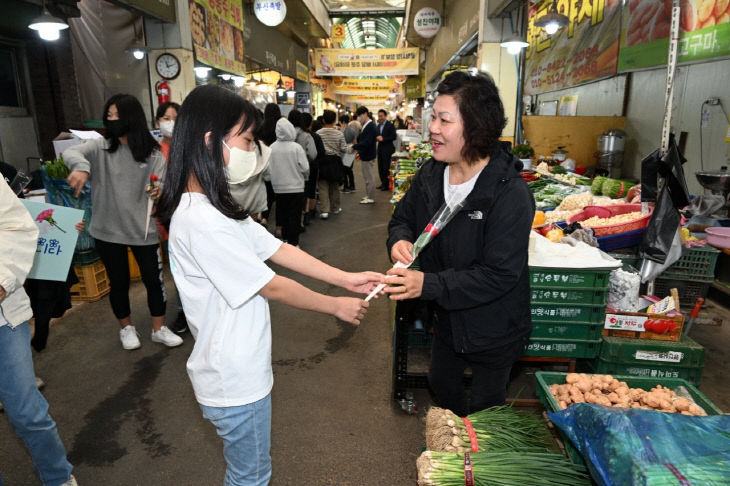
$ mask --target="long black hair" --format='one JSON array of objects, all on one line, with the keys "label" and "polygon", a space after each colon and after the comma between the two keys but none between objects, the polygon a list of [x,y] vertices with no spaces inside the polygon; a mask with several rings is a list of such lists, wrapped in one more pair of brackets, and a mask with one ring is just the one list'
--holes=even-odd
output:
[{"label": "long black hair", "polygon": [[[138,162],[144,162],[152,153],[155,149],[159,149],[159,145],[152,136],[146,122],[144,111],[140,103],[134,96],[126,94],[116,94],[106,102],[102,116],[106,128],[108,128],[107,114],[110,107],[115,104],[117,110],[120,124],[126,128],[126,133],[128,145],[132,153],[134,160]],[[120,142],[116,135],[107,130],[107,138],[110,143],[108,152],[113,153],[119,148]]]},{"label": "long black hair", "polygon": [[279,106],[275,103],[269,103],[264,107],[263,122],[258,132],[257,137],[259,139],[269,146],[276,141],[276,136],[275,132],[276,124],[282,116]]},{"label": "long black hair", "polygon": [[[230,91],[214,85],[204,85],[196,88],[186,97],[179,112],[171,143],[170,159],[167,168],[162,194],[158,204],[156,215],[163,225],[167,228],[184,192],[186,192],[190,176],[194,175],[212,205],[225,216],[237,220],[244,220],[249,214],[235,202],[230,192],[224,164],[223,149],[223,141],[226,136],[243,133],[251,127],[255,133],[260,126],[261,120],[259,112],[253,104]],[[230,132],[238,122],[243,122],[240,131],[234,134]],[[210,131],[208,143],[204,140]]]}]

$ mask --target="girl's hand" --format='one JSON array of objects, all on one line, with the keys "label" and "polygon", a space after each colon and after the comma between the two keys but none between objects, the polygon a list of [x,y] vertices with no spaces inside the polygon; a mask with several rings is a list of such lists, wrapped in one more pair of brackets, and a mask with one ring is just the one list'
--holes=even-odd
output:
[{"label": "girl's hand", "polygon": [[334,314],[338,319],[358,326],[363,318],[370,304],[361,299],[346,297],[336,297],[336,308]]},{"label": "girl's hand", "polygon": [[153,187],[152,189],[150,185],[147,186],[146,190],[150,199],[155,200],[159,199],[159,198],[161,194],[161,188],[159,184],[158,184]]},{"label": "girl's hand", "polygon": [[89,173],[84,171],[71,171],[67,179],[67,183],[76,190],[74,196],[78,197],[89,177]]},{"label": "girl's hand", "polygon": [[395,263],[395,262],[399,261],[407,265],[411,263],[413,259],[410,253],[413,247],[413,243],[405,240],[400,240],[394,244],[391,250],[391,261]]},{"label": "girl's hand", "polygon": [[405,269],[407,268],[392,268],[386,273],[389,277],[382,280],[381,283],[385,283],[388,285],[383,292],[391,294],[390,299],[395,300],[415,299],[421,296],[424,282],[424,273],[420,271]]},{"label": "girl's hand", "polygon": [[83,218],[81,221],[75,224],[75,228],[80,235],[83,231],[85,226],[85,221]]},{"label": "girl's hand", "polygon": [[345,279],[344,288],[351,292],[356,293],[369,294],[382,280],[385,276],[381,273],[367,271],[369,272],[353,273],[347,273]]}]

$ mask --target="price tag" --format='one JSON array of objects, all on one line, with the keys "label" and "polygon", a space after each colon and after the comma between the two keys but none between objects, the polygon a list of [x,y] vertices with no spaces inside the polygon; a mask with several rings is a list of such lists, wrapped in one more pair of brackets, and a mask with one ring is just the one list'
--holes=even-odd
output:
[{"label": "price tag", "polygon": [[644,332],[645,330],[644,325],[648,318],[643,316],[628,316],[613,314],[607,314],[605,318],[604,329],[624,330]]}]

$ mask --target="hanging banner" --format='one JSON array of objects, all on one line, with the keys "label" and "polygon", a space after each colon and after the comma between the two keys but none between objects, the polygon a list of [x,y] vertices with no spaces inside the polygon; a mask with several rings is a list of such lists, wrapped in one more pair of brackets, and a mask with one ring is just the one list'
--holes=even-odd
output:
[{"label": "hanging banner", "polygon": [[345,100],[347,104],[348,103],[353,103],[369,105],[384,105],[386,101],[390,99],[387,95],[381,96],[354,95],[352,96],[346,96]]},{"label": "hanging banner", "polygon": [[422,73],[420,76],[408,78],[403,85],[404,89],[405,97],[410,99],[417,98],[421,98],[425,97],[425,79]]},{"label": "hanging banner", "polygon": [[195,59],[204,64],[235,74],[245,75],[244,56],[242,0],[190,0],[189,7],[191,30]]},{"label": "hanging banner", "polygon": [[[618,71],[628,71],[667,64],[672,0],[627,0],[624,5]],[[698,0],[693,2],[687,1],[681,2],[680,34],[677,61],[681,63],[730,56],[730,2],[726,0]]]},{"label": "hanging banner", "polygon": [[309,82],[309,70],[307,65],[299,61],[296,61],[296,78],[301,81],[305,82]]},{"label": "hanging banner", "polygon": [[317,76],[383,76],[400,74],[405,75],[411,75],[418,74],[419,48],[393,48],[391,49],[315,49],[314,54],[315,71]]},{"label": "hanging banner", "polygon": [[385,95],[394,89],[396,84],[394,80],[390,79],[362,79],[354,78],[332,77],[334,92],[337,94],[358,95],[375,94],[377,93]]},{"label": "hanging banner", "polygon": [[333,24],[331,30],[331,40],[334,42],[344,42],[346,35],[346,24]]},{"label": "hanging banner", "polygon": [[621,21],[621,4],[615,0],[558,0],[556,4],[558,12],[565,14],[571,22],[551,36],[546,35],[544,29],[534,26],[535,21],[547,13],[553,3],[549,0],[530,7],[527,36],[528,47],[525,66],[526,70],[525,93],[532,95],[566,88],[616,74],[617,70]]}]

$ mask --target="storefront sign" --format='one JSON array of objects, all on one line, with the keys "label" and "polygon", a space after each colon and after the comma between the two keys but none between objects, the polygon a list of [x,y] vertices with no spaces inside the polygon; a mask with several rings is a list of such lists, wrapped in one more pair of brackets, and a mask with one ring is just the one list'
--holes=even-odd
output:
[{"label": "storefront sign", "polygon": [[117,0],[111,3],[117,3],[131,7],[142,12],[148,16],[170,23],[176,23],[176,19],[175,0]]},{"label": "storefront sign", "polygon": [[438,11],[430,7],[423,7],[415,15],[413,23],[414,29],[419,36],[426,38],[434,37],[438,32],[441,26],[441,17]]},{"label": "storefront sign", "polygon": [[394,80],[390,79],[360,79],[354,78],[332,77],[334,93],[338,94],[357,95],[376,94],[376,93],[385,95],[392,90],[396,84]]},{"label": "storefront sign", "polygon": [[309,70],[306,64],[296,60],[296,78],[301,81],[305,82],[309,82]]},{"label": "storefront sign", "polygon": [[368,105],[380,105],[384,104],[389,98],[387,95],[383,96],[379,96],[371,95],[373,96],[361,95],[355,95],[351,96],[346,96],[346,103],[354,103]]},{"label": "storefront sign", "polygon": [[315,49],[314,53],[315,71],[317,76],[383,76],[400,74],[407,75],[418,74],[418,48],[395,48],[391,49]]},{"label": "storefront sign", "polygon": [[234,74],[245,75],[244,56],[243,25],[242,0],[190,0],[189,5],[192,38],[196,61]]},{"label": "storefront sign", "polygon": [[[628,0],[624,5],[618,71],[628,71],[667,64],[670,26],[671,0]],[[699,0],[695,2],[683,1],[681,5],[680,32],[677,61],[681,63],[730,56],[730,3],[726,0]]]},{"label": "storefront sign", "polygon": [[570,24],[562,28],[554,35],[548,36],[542,28],[535,27],[534,22],[547,13],[553,1],[548,0],[530,8],[527,35],[528,49],[526,55],[526,70],[525,93],[532,95],[566,88],[604,77],[616,74],[617,70],[619,45],[618,41],[621,27],[621,8],[619,2],[602,0],[584,0],[580,2],[573,0],[560,0],[556,2],[558,12],[563,13],[570,19]]},{"label": "storefront sign", "polygon": [[297,92],[295,97],[296,103],[296,108],[301,111],[309,112],[310,106],[310,93],[304,92]]},{"label": "storefront sign", "polygon": [[405,97],[410,99],[417,98],[421,98],[425,97],[425,81],[422,73],[420,76],[408,78],[404,84]]},{"label": "storefront sign", "polygon": [[331,31],[331,38],[333,42],[344,42],[346,35],[346,24],[333,24]]},{"label": "storefront sign", "polygon": [[[280,24],[285,19],[287,10],[284,0],[255,0],[253,7],[255,16],[265,25],[272,27]],[[218,0],[209,0],[212,2]]]}]

